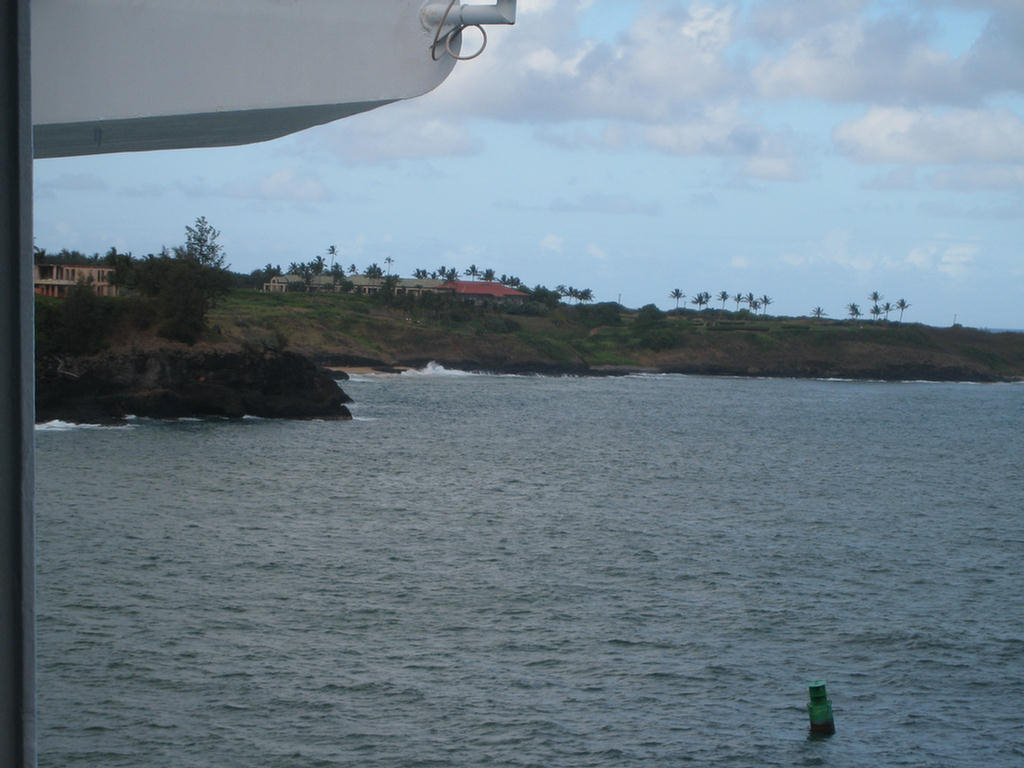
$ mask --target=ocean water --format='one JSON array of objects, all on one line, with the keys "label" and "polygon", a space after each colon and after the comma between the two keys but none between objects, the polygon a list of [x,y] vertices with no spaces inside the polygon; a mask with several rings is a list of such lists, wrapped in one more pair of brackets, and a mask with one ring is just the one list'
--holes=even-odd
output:
[{"label": "ocean water", "polygon": [[[343,386],[355,398],[353,422],[259,420],[135,421],[120,429],[48,424],[37,430],[39,740],[40,766],[345,766],[403,768],[417,766],[1019,766],[1024,764],[1024,385],[846,382],[651,376],[594,379],[461,375],[435,368],[407,375],[357,377]],[[827,679],[838,732],[828,739],[808,736],[806,682]]]}]

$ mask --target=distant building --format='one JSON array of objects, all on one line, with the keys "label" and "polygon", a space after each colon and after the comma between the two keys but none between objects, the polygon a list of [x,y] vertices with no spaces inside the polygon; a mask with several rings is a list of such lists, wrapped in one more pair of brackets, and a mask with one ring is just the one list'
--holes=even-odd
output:
[{"label": "distant building", "polygon": [[66,297],[73,287],[80,283],[92,289],[99,296],[118,296],[118,288],[109,282],[114,270],[109,267],[90,265],[73,265],[40,263],[34,265],[34,292],[39,295],[55,297]]},{"label": "distant building", "polygon": [[[342,283],[352,283],[352,293],[368,295],[380,292],[385,284],[385,278],[368,277],[360,275],[340,276],[336,279],[333,275],[327,274],[312,277],[307,284],[305,277],[295,274],[274,276],[270,281],[263,284],[263,292],[307,291],[311,292],[342,291]],[[427,279],[396,278],[395,290],[396,294],[419,295],[430,292],[438,292],[439,288],[444,285],[444,281]]]},{"label": "distant building", "polygon": [[[418,296],[427,293],[439,293],[445,284],[442,280],[423,278],[395,278],[394,290],[396,295],[409,295]],[[354,284],[353,292],[367,294],[378,293],[384,288],[385,278],[373,278],[357,275],[346,278]]]},{"label": "distant building", "polygon": [[299,290],[306,290],[306,286],[304,278],[296,274],[289,274],[285,275],[278,275],[271,278],[269,282],[264,283],[262,291],[270,293],[279,292],[285,292]]},{"label": "distant building", "polygon": [[[496,282],[484,281],[448,281],[426,278],[395,278],[394,290],[396,295],[406,295],[419,296],[427,293],[450,294],[479,304],[486,302],[521,303],[528,298],[528,294],[513,289]],[[383,291],[385,278],[352,275],[336,279],[330,275],[314,276],[308,282],[300,275],[288,274],[274,277],[262,287],[264,292],[310,291],[340,291],[342,280],[352,284],[351,292],[364,295],[371,295]]]},{"label": "distant building", "polygon": [[449,290],[455,295],[472,301],[477,304],[487,302],[516,303],[524,303],[528,298],[528,294],[508,287],[497,282],[485,281],[461,281],[457,280],[443,285],[444,289]]}]

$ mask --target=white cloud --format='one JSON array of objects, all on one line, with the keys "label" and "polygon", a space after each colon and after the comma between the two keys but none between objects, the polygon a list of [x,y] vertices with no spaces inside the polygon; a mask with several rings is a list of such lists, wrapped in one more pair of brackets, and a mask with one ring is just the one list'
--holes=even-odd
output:
[{"label": "white cloud", "polygon": [[874,177],[863,185],[866,189],[883,190],[906,190],[913,189],[917,186],[916,169],[911,166],[901,166]]},{"label": "white cloud", "polygon": [[587,253],[594,259],[600,261],[608,261],[609,257],[606,251],[595,244],[589,244],[587,248]]},{"label": "white cloud", "polygon": [[925,272],[938,272],[954,279],[960,279],[966,276],[970,271],[980,250],[977,244],[957,242],[946,242],[941,240],[936,242],[918,246],[912,249],[905,258],[905,264]]},{"label": "white cloud", "polygon": [[814,2],[810,3],[805,0],[773,0],[758,4],[753,9],[749,25],[749,29],[754,36],[769,41],[782,41],[803,36],[811,30],[835,21],[837,17],[857,13],[867,4],[867,0],[829,0],[829,2]]},{"label": "white cloud", "polygon": [[801,167],[804,162],[796,140],[789,132],[770,132],[745,117],[734,102],[711,106],[701,115],[689,121],[651,126],[643,133],[646,146],[667,154],[686,156],[710,155],[744,157],[746,161],[743,166],[743,173],[747,176],[763,180],[788,181],[798,180],[804,177]]},{"label": "white cloud", "polygon": [[426,103],[414,101],[387,107],[333,124],[323,129],[323,141],[332,153],[352,165],[374,164],[412,158],[429,157],[462,156],[477,154],[482,148],[482,142],[470,134],[465,126],[447,116],[437,116],[436,110],[429,110]]},{"label": "white cloud", "polygon": [[564,237],[549,233],[540,241],[539,245],[542,249],[558,253],[562,253],[564,242]]},{"label": "white cloud", "polygon": [[862,117],[838,126],[833,133],[835,144],[841,152],[861,162],[927,164],[931,163],[1024,162],[1024,120],[1008,110],[952,109],[941,112],[902,108],[873,107]]},{"label": "white cloud", "polygon": [[921,269],[931,268],[932,262],[933,249],[922,247],[918,247],[911,250],[907,255],[906,260],[909,265]]},{"label": "white cloud", "polygon": [[995,190],[1007,190],[1024,188],[1024,164],[1018,165],[991,165],[960,167],[944,170],[934,174],[929,180],[931,185],[937,189],[960,191]]},{"label": "white cloud", "polygon": [[41,179],[36,181],[36,188],[44,190],[79,191],[105,191],[108,187],[107,183],[99,176],[89,173],[63,173],[51,179]]},{"label": "white cloud", "polygon": [[1003,0],[1003,2],[981,3],[983,7],[994,7],[994,12],[985,29],[965,58],[964,69],[967,77],[974,87],[983,90],[1024,90],[1024,6],[1017,0]]},{"label": "white cloud", "polygon": [[635,133],[631,127],[620,121],[609,121],[602,126],[590,124],[582,125],[575,124],[567,128],[547,126],[538,129],[533,133],[537,140],[563,150],[574,150],[595,149],[607,151],[623,151],[635,144]]},{"label": "white cloud", "polygon": [[833,229],[828,233],[819,247],[819,255],[811,259],[830,263],[863,273],[870,271],[877,266],[878,259],[873,255],[857,251],[853,247],[854,234],[852,230],[846,229]]},{"label": "white cloud", "polygon": [[128,196],[138,198],[155,198],[164,196],[169,190],[168,186],[161,184],[140,184],[138,185],[121,187],[120,192]]},{"label": "white cloud", "polygon": [[641,202],[624,193],[591,193],[584,195],[577,200],[573,201],[558,199],[552,202],[550,209],[555,212],[562,213],[593,213],[613,215],[637,215],[656,216],[661,213],[661,205],[655,202]]},{"label": "white cloud", "polygon": [[752,158],[745,163],[744,170],[745,175],[767,181],[794,181],[801,180],[803,176],[795,165],[793,158],[785,157],[760,156]]},{"label": "white cloud", "polygon": [[771,98],[813,98],[842,101],[868,100],[874,102],[919,101],[961,102],[977,99],[977,94],[965,86],[960,63],[946,52],[929,45],[927,38],[928,28],[896,14],[871,19],[850,9],[845,13],[834,13],[829,17],[819,19],[819,24],[807,30],[780,56],[764,59],[753,68],[752,76],[760,93]]},{"label": "white cloud", "polygon": [[697,101],[733,92],[736,70],[725,55],[734,37],[735,13],[731,6],[693,4],[687,9],[675,4],[660,12],[644,11],[637,16],[629,28],[613,42],[580,37],[581,4],[545,4],[541,12],[522,16],[513,35],[497,35],[483,58],[458,66],[448,81],[430,97],[445,109],[463,114],[485,115],[513,121],[546,121],[618,118],[629,121],[661,121],[689,113]]},{"label": "white cloud", "polygon": [[647,145],[668,154],[685,155],[712,154],[717,155],[750,154],[756,150],[762,140],[758,129],[748,124],[740,112],[738,105],[734,102],[710,107],[699,116],[669,124],[655,124],[645,131],[644,138]]},{"label": "white cloud", "polygon": [[212,190],[211,194],[217,196],[264,200],[300,202],[318,202],[331,199],[331,193],[315,175],[301,172],[293,168],[284,168],[261,178],[231,182]]},{"label": "white cloud", "polygon": [[968,272],[973,263],[978,252],[977,246],[971,245],[954,245],[949,246],[939,255],[938,270],[950,277],[961,278]]}]

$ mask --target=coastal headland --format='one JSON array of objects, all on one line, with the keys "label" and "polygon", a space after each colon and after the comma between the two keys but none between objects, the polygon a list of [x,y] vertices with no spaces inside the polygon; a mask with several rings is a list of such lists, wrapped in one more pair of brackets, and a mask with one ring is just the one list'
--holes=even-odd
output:
[{"label": "coastal headland", "polygon": [[50,356],[36,363],[36,421],[57,419],[93,423],[114,423],[129,415],[159,418],[178,418],[192,416],[218,416],[239,418],[246,415],[277,418],[352,418],[344,403],[352,401],[335,382],[339,375],[330,373],[306,357],[291,351],[230,350],[221,348],[193,348],[169,343],[143,349],[111,350],[88,356]]},{"label": "coastal headland", "polygon": [[997,382],[1024,380],[1024,333],[867,321],[757,315],[747,311],[628,309],[614,303],[563,305],[541,311],[531,307],[449,302],[382,301],[380,297],[305,293],[264,294],[241,290],[230,292],[210,310],[202,337],[192,345],[161,338],[158,329],[139,321],[119,298],[92,299],[89,323],[78,322],[56,299],[43,299],[37,315],[37,420],[115,421],[129,414],[167,418],[197,415],[348,418],[347,397],[336,383],[349,371],[398,372],[435,362],[446,367],[475,371],[559,375],[622,375],[639,372],[771,377]]},{"label": "coastal headland", "polygon": [[617,375],[638,372],[658,372],[739,376],[996,382],[1024,379],[1024,333],[996,333],[962,327],[939,328],[919,324],[768,316],[711,309],[660,311],[652,306],[633,311],[613,303],[568,305],[532,312],[529,306],[388,304],[374,297],[296,294],[269,295],[235,292],[210,313],[211,332],[224,344],[282,344],[329,367],[347,371],[366,369],[383,372],[422,367],[432,361],[450,368],[478,371],[563,375]]}]

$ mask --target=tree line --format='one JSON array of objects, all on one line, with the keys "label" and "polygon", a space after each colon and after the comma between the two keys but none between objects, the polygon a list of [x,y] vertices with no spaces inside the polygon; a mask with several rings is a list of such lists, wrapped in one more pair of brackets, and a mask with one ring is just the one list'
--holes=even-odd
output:
[{"label": "tree line", "polygon": [[[768,307],[774,300],[766,294],[758,297],[752,292],[731,294],[727,291],[720,291],[715,298],[706,290],[692,294],[691,303],[700,310],[709,306],[713,300],[720,301],[723,310],[727,302],[734,302],[738,312],[741,304],[745,304],[747,309],[755,314],[759,311],[766,316]],[[877,291],[872,291],[868,298],[872,304],[869,311],[875,321],[882,316],[887,322],[891,313],[899,311],[899,322],[902,323],[904,313],[912,306],[902,297],[894,303],[884,301],[884,297]],[[846,307],[850,319],[859,319],[863,314],[859,304],[850,302]],[[675,300],[677,311],[681,301],[688,297],[679,287],[669,291],[668,297]],[[811,316],[820,319],[828,314],[822,307],[816,306],[810,312]]]},{"label": "tree line", "polygon": [[[295,283],[291,290],[308,290],[314,279],[326,275],[332,277],[333,285],[343,291],[352,290],[353,284],[348,278],[359,276],[383,280],[381,295],[391,295],[398,278],[392,271],[393,260],[389,257],[384,258],[385,268],[374,262],[361,269],[353,262],[346,267],[337,258],[338,254],[335,245],[326,248],[326,255],[318,255],[305,262],[291,262],[284,270],[280,265],[266,264],[263,268],[252,271],[247,281],[250,285],[257,288],[270,281],[273,277],[283,275],[294,275],[302,278],[301,283]],[[447,264],[442,264],[432,269],[418,267],[412,270],[412,278],[422,280],[437,280],[447,283],[455,282],[461,277],[492,282],[529,294],[536,302],[547,304],[554,300],[552,306],[562,299],[574,300],[579,304],[595,301],[593,291],[589,288],[578,288],[559,284],[553,290],[541,285],[530,288],[517,276],[503,273],[499,275],[494,268],[480,268],[474,263],[463,269]]]},{"label": "tree line", "polygon": [[[756,313],[760,310],[764,315],[768,307],[774,300],[766,294],[758,297],[752,292],[746,294],[740,293],[733,295],[723,290],[713,299],[711,293],[706,291],[697,292],[691,296],[691,303],[700,310],[711,305],[712,301],[720,301],[723,311],[727,302],[734,301],[738,312],[741,304],[746,304],[749,311]],[[676,303],[676,309],[679,309],[679,303],[688,296],[678,287],[669,292],[669,298],[674,299]]]},{"label": "tree line", "polygon": [[35,260],[71,264],[91,264],[111,268],[109,280],[130,301],[117,303],[98,297],[87,284],[76,286],[70,292],[66,301],[36,309],[42,321],[36,324],[43,338],[42,350],[90,351],[115,322],[126,319],[136,326],[156,326],[157,333],[172,340],[193,344],[205,329],[207,313],[232,287],[233,281],[222,246],[218,242],[219,232],[203,217],[198,217],[193,225],[185,227],[185,243],[137,258],[112,246],[103,256],[85,257],[81,252],[64,250],[53,256],[40,249],[36,249]]},{"label": "tree line", "polygon": [[[893,304],[887,301],[883,301],[884,297],[877,291],[872,291],[868,298],[872,305],[869,311],[876,323],[880,316],[884,315],[884,319],[888,322],[889,316],[892,312],[899,311],[899,322],[902,323],[904,314],[911,306],[904,298],[900,298]],[[859,319],[862,315],[861,307],[856,303],[852,302],[846,307],[850,319]]]}]

